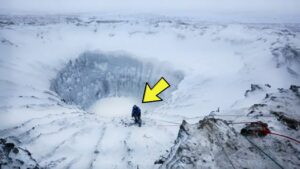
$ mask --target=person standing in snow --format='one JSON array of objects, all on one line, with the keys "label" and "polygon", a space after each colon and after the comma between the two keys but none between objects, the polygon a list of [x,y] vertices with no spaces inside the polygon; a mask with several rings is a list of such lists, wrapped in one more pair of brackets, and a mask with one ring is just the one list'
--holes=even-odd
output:
[{"label": "person standing in snow", "polygon": [[134,105],[132,109],[132,116],[134,119],[135,124],[138,124],[140,128],[141,126],[141,110],[138,106]]}]

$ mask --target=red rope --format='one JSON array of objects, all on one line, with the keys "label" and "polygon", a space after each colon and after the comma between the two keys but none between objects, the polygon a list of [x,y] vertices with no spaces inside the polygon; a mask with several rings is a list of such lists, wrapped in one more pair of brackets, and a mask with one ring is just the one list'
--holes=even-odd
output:
[{"label": "red rope", "polygon": [[276,133],[271,132],[268,134],[271,134],[279,136],[286,138],[290,140],[292,140],[300,144],[300,141],[290,137]]}]

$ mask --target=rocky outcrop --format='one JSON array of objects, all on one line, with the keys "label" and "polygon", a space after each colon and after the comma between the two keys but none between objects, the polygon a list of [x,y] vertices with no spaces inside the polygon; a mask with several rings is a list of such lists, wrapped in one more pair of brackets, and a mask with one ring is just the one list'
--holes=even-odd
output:
[{"label": "rocky outcrop", "polygon": [[252,93],[258,91],[263,91],[268,88],[271,88],[271,85],[267,84],[266,83],[263,87],[263,85],[255,84],[251,84],[251,88],[247,90],[246,91],[244,95],[246,98],[248,96]]},{"label": "rocky outcrop", "polygon": [[286,67],[287,71],[293,75],[299,76],[300,68],[300,52],[298,48],[288,45],[284,45],[286,46],[279,47],[272,49],[272,55],[273,55],[276,62],[276,67],[278,68],[282,67]]},{"label": "rocky outcrop", "polygon": [[185,121],[182,122],[177,138],[174,145],[168,154],[163,156],[155,162],[161,164],[160,169],[216,169],[239,168],[255,168],[259,169],[280,168],[288,168],[295,169],[300,167],[300,151],[299,144],[295,141],[269,134],[262,136],[249,135],[249,136],[240,134],[241,129],[248,125],[247,121],[254,122],[261,121],[269,126],[271,132],[279,133],[287,135],[296,139],[300,139],[300,135],[298,131],[299,127],[299,113],[300,99],[298,96],[298,86],[291,86],[290,89],[279,89],[277,93],[268,93],[268,97],[264,98],[260,103],[254,104],[247,109],[240,110],[238,113],[238,120],[229,121],[218,119],[213,116],[208,116],[201,120],[195,124],[189,124]]},{"label": "rocky outcrop", "polygon": [[41,168],[36,161],[31,155],[31,153],[27,150],[20,147],[19,147],[12,142],[9,141],[1,138],[0,141],[0,168],[3,169],[10,169],[14,168],[23,169],[39,169]]}]

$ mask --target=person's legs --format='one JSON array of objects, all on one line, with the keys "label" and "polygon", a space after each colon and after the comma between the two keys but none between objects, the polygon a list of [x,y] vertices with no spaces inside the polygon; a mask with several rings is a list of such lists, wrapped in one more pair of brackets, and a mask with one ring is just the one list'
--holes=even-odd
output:
[{"label": "person's legs", "polygon": [[138,117],[138,124],[140,128],[141,126],[141,119],[142,118]]},{"label": "person's legs", "polygon": [[136,125],[138,122],[138,117],[136,116],[134,116],[134,121]]},{"label": "person's legs", "polygon": [[141,120],[139,116],[134,116],[134,122],[136,125],[137,123],[140,128],[141,126]]}]

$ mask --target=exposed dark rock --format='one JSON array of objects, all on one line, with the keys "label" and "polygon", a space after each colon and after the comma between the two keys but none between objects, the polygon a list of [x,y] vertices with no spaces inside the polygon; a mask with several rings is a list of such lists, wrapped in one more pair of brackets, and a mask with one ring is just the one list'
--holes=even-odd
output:
[{"label": "exposed dark rock", "polygon": [[6,143],[5,145],[4,143],[3,150],[4,152],[8,154],[12,151],[11,150],[16,146],[12,143]]},{"label": "exposed dark rock", "polygon": [[297,96],[300,96],[300,90],[299,92],[300,86],[295,85],[291,85],[289,89],[294,92]]},{"label": "exposed dark rock", "polygon": [[166,158],[162,156],[161,157],[161,158],[155,161],[154,164],[163,164],[165,162]]},{"label": "exposed dark rock", "polygon": [[275,115],[278,121],[279,121],[283,124],[292,129],[297,130],[299,129],[300,125],[300,121],[287,116],[286,114],[282,112],[278,112],[272,111],[271,114]]},{"label": "exposed dark rock", "polygon": [[265,84],[266,87],[271,88],[271,85],[269,84]]},{"label": "exposed dark rock", "polygon": [[300,64],[300,53],[299,49],[296,48],[289,45],[285,45],[285,46],[272,49],[272,53],[276,62],[276,67],[279,68],[283,67],[284,66],[287,68],[288,72],[292,74],[292,75],[299,76]]},{"label": "exposed dark rock", "polygon": [[249,93],[260,90],[263,90],[263,87],[259,86],[261,85],[255,84],[251,84],[251,89],[250,90],[246,90],[245,94],[244,95],[246,98],[249,94]]},{"label": "exposed dark rock", "polygon": [[13,143],[2,138],[0,140],[0,169],[20,168],[33,169],[39,169],[41,168],[33,157],[32,157],[30,152],[29,151],[22,148],[18,147]]},{"label": "exposed dark rock", "polygon": [[259,108],[267,106],[268,105],[260,103],[258,104],[254,104],[248,109],[253,110],[258,110]]}]

